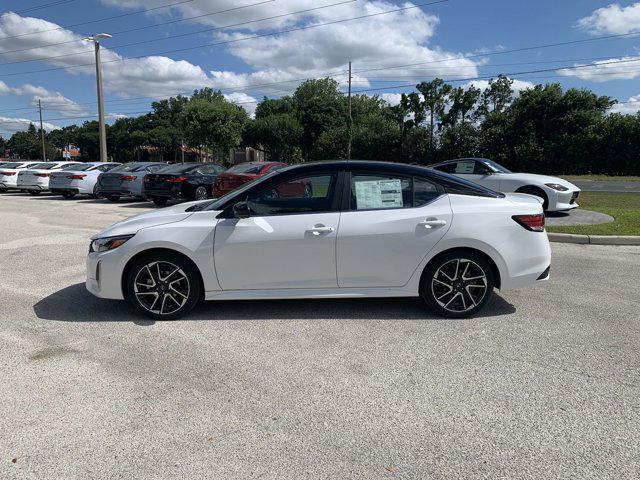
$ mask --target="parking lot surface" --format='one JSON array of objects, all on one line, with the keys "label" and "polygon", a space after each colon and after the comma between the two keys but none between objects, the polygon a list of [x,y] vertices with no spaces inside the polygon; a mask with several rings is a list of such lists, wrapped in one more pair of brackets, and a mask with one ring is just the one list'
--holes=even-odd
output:
[{"label": "parking lot surface", "polygon": [[552,280],[533,289],[498,294],[482,315],[465,321],[434,318],[414,299],[222,302],[205,304],[183,321],[153,322],[132,313],[125,303],[95,299],[84,290],[84,260],[91,235],[105,226],[152,207],[146,204],[4,194],[0,202],[0,479],[264,478],[268,479],[345,478],[638,478],[640,474],[640,296],[640,248],[553,244]]}]

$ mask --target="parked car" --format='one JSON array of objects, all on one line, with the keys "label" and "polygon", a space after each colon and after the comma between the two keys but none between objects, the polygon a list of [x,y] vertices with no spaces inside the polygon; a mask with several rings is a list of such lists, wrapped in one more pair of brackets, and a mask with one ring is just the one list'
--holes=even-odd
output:
[{"label": "parked car", "polygon": [[[177,205],[124,220],[93,236],[87,260],[87,287],[96,297],[127,300],[139,311],[155,319],[175,319],[187,314],[199,300],[235,300],[309,298],[419,297],[439,315],[459,318],[473,315],[485,305],[495,287],[504,290],[528,286],[549,279],[550,251],[541,203],[530,195],[497,193],[473,183],[427,168],[395,163],[334,161],[296,165],[259,179],[219,199]],[[312,196],[273,197],[271,193],[293,183],[312,184]]]},{"label": "parked car", "polygon": [[66,168],[61,171],[52,173],[50,178],[49,189],[52,193],[60,194],[65,198],[73,198],[79,194],[91,195],[97,199],[97,181],[100,174],[111,170],[120,165],[119,163],[90,162],[82,164],[82,166],[71,169]]},{"label": "parked car", "polygon": [[183,200],[205,200],[209,198],[214,179],[225,170],[222,166],[212,163],[182,163],[168,166],[154,173],[150,173],[144,177],[144,195],[158,206],[166,205],[168,201]]},{"label": "parked car", "polygon": [[214,198],[220,197],[257,178],[286,167],[287,164],[280,162],[249,162],[236,165],[216,177],[214,181],[212,193]]},{"label": "parked car", "polygon": [[512,172],[501,165],[489,159],[477,158],[463,158],[430,165],[436,170],[455,175],[494,190],[506,193],[510,192],[523,193],[533,195],[541,199],[545,211],[564,211],[573,209],[579,206],[576,202],[580,193],[580,189],[572,183],[557,177],[543,175]]},{"label": "parked car", "polygon": [[32,195],[38,195],[44,191],[48,191],[50,178],[53,173],[65,169],[71,169],[80,167],[84,164],[77,162],[61,161],[63,162],[45,162],[39,163],[28,169],[23,169],[18,172],[17,189],[25,191]]},{"label": "parked car", "polygon": [[132,196],[140,199],[144,199],[143,186],[143,179],[145,175],[155,172],[167,166],[167,163],[155,162],[134,162],[120,165],[108,172],[103,173],[99,175],[97,183],[96,195],[104,197],[113,202],[117,201],[123,196]]},{"label": "parked car", "polygon": [[0,167],[0,192],[12,190],[17,190],[18,171],[30,168],[42,162],[36,162],[30,161],[28,162],[20,161],[18,162],[5,162]]}]

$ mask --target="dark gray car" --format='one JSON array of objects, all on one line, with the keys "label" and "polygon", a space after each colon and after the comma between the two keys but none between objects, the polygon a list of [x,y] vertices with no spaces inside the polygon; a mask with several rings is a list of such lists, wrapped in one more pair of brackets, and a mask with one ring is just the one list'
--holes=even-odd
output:
[{"label": "dark gray car", "polygon": [[143,179],[145,175],[155,172],[168,165],[166,163],[156,162],[135,162],[121,165],[108,172],[103,173],[99,176],[97,184],[97,195],[104,197],[111,201],[117,201],[123,196],[132,196],[140,199],[144,199],[143,186]]}]

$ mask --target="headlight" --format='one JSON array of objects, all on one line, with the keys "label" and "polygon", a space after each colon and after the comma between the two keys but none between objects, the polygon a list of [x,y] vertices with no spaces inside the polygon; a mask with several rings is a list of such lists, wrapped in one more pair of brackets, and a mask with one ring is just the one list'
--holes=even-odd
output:
[{"label": "headlight", "polygon": [[97,239],[91,242],[90,247],[90,252],[103,252],[115,249],[127,242],[131,238],[135,235],[127,235],[125,236],[109,237]]},{"label": "headlight", "polygon": [[547,183],[546,186],[554,190],[561,191],[565,191],[569,190],[568,188],[562,185],[554,183]]}]

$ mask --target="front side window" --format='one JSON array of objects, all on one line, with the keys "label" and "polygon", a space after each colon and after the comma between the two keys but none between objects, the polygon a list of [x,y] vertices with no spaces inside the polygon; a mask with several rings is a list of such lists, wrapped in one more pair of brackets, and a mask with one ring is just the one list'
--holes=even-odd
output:
[{"label": "front side window", "polygon": [[247,199],[248,204],[252,212],[258,216],[284,215],[289,214],[323,212],[331,211],[336,178],[335,174],[326,173],[290,179],[270,185],[250,194]]},{"label": "front side window", "polygon": [[432,201],[440,195],[437,187],[433,182],[420,178],[395,175],[353,174],[351,180],[351,210],[367,210],[388,209],[420,207]]}]

